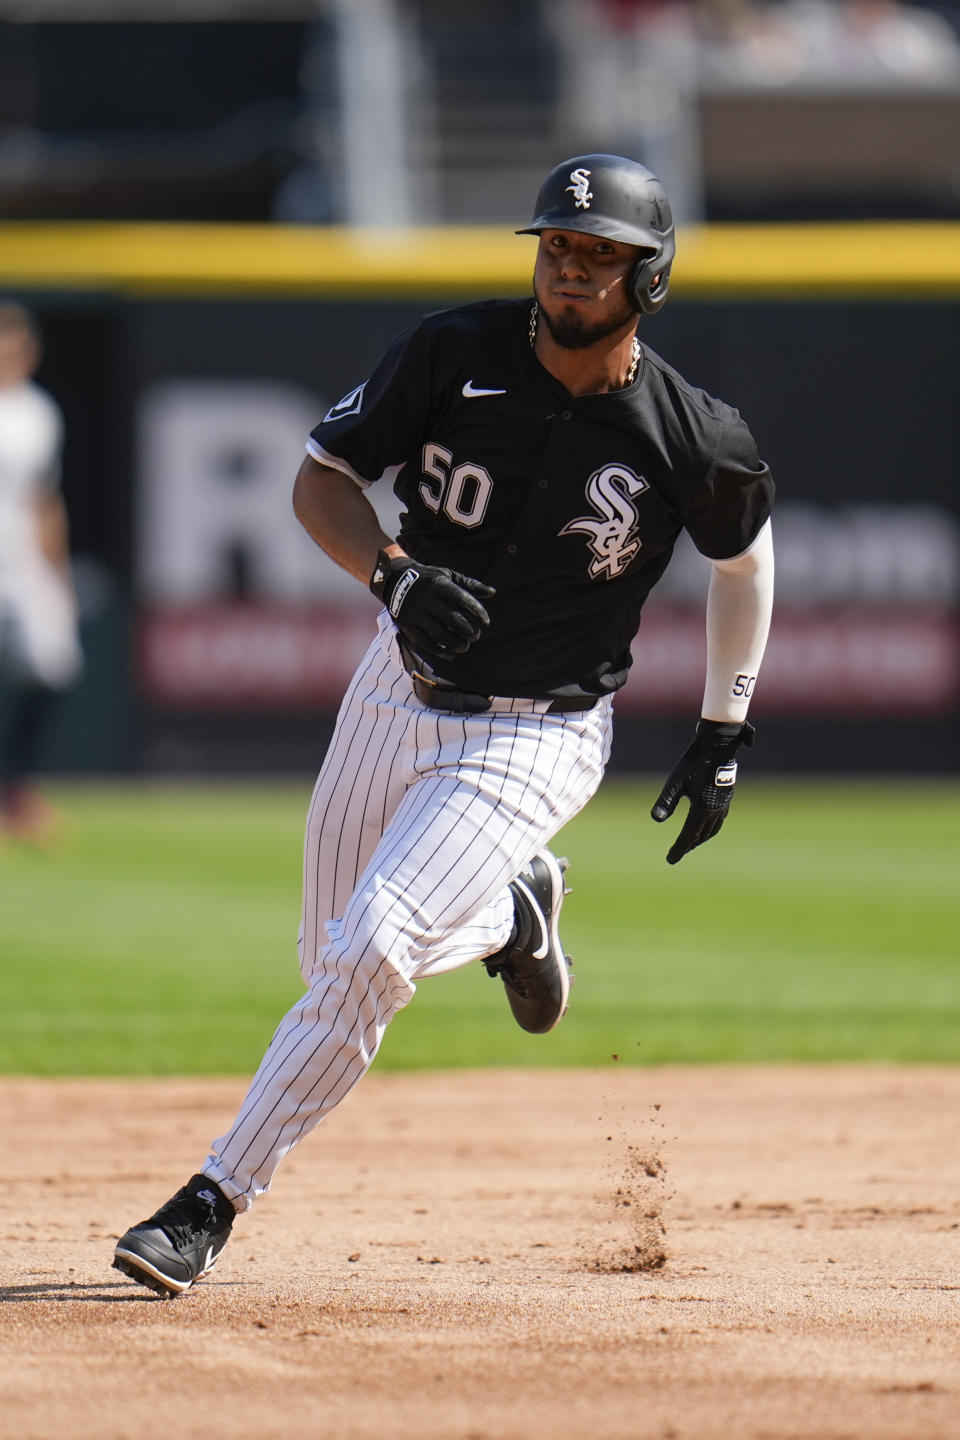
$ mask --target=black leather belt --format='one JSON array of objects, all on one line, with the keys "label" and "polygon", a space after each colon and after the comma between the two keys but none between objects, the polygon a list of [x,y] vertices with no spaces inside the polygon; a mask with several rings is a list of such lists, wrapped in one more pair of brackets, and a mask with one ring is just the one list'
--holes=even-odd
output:
[{"label": "black leather belt", "polygon": [[[414,693],[421,702],[434,710],[456,714],[473,714],[484,713],[492,708],[496,697],[461,690],[449,683],[425,673],[427,667],[403,641],[398,639],[399,648],[404,667],[410,676]],[[541,703],[547,703],[546,714],[590,711],[596,704],[599,697],[580,696],[576,697],[541,697]],[[533,699],[537,697],[517,697]]]}]

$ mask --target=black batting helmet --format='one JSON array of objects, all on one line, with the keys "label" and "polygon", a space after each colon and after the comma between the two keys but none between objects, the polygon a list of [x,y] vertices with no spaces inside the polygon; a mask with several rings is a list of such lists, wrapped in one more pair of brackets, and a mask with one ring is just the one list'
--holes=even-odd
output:
[{"label": "black batting helmet", "polygon": [[675,250],[675,233],[670,203],[658,178],[639,163],[623,157],[605,154],[591,154],[570,158],[556,167],[545,180],[538,193],[533,221],[516,234],[537,234],[546,229],[572,230],[639,247],[644,251],[630,277],[630,294],[635,308],[642,314],[654,314],[665,302]]}]

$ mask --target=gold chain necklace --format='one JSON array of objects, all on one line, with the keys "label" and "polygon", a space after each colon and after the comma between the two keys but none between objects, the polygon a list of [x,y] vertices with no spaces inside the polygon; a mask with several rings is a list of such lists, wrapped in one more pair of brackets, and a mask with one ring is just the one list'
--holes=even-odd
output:
[{"label": "gold chain necklace", "polygon": [[[625,380],[620,388],[624,388],[632,384],[637,374],[641,353],[639,342],[635,335],[632,342],[631,362]],[[539,303],[535,300],[531,308],[528,333],[530,347],[534,347],[537,332],[539,311]]]}]

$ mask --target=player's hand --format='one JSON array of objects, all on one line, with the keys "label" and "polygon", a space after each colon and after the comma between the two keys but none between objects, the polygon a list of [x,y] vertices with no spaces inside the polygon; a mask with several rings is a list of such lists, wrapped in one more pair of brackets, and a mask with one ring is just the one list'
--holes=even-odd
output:
[{"label": "player's hand", "polygon": [[464,654],[491,622],[481,601],[495,595],[495,590],[484,583],[444,567],[427,566],[408,557],[388,558],[381,551],[370,582],[370,590],[385,605],[401,632],[415,649],[441,655]]},{"label": "player's hand", "polygon": [[654,821],[662,822],[672,816],[680,799],[685,796],[690,800],[689,810],[679,835],[667,855],[667,862],[674,865],[689,851],[713,837],[719,831],[730,808],[737,776],[736,752],[741,745],[752,746],[756,729],[747,722],[729,724],[701,719],[698,723],[695,738],[672,770],[651,812]]}]

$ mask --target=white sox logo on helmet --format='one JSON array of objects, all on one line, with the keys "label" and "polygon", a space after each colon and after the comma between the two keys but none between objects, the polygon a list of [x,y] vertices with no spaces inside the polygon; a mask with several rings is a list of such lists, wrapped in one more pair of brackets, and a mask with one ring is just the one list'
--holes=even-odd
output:
[{"label": "white sox logo on helmet", "polygon": [[571,172],[570,177],[571,183],[565,190],[573,193],[575,208],[589,209],[594,194],[589,190],[589,179],[592,172],[580,167]]},{"label": "white sox logo on helmet", "polygon": [[590,578],[612,578],[621,574],[642,545],[637,535],[639,525],[639,512],[631,497],[638,495],[650,488],[648,482],[623,464],[610,463],[593,473],[586,485],[586,496],[601,518],[580,517],[566,524],[558,534],[584,533],[589,537],[589,547],[593,556],[589,568]]}]

